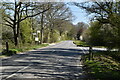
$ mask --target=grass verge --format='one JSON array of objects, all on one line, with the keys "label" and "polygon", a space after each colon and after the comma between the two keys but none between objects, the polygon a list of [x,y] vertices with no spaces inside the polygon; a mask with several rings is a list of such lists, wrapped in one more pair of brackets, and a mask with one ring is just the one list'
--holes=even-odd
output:
[{"label": "grass verge", "polygon": [[50,44],[41,44],[37,45],[24,45],[18,48],[13,48],[9,49],[8,53],[6,50],[5,51],[4,49],[2,53],[4,54],[0,55],[0,57],[10,56],[17,53],[22,52],[28,51],[29,50],[36,49],[48,46]]},{"label": "grass verge", "polygon": [[[76,40],[72,42],[78,46],[85,47],[87,47],[92,46],[87,43],[83,41],[77,40]],[[107,48],[104,46],[93,46],[91,47],[102,48]]]},{"label": "grass verge", "polygon": [[[85,80],[120,80],[120,62],[118,58],[116,59],[114,55],[115,54],[116,55],[120,54],[120,53],[116,52],[109,52],[105,51],[107,52],[95,52],[94,54],[94,58],[93,59],[95,60],[86,60],[84,63],[85,67],[84,65],[85,73],[87,75],[87,79]],[[112,53],[112,57],[111,55]]]},{"label": "grass verge", "polygon": [[36,49],[48,46],[48,44],[41,44],[37,45],[33,45],[23,46],[19,48],[14,48],[9,50],[16,50],[18,52],[22,52],[34,49]]},{"label": "grass verge", "polygon": [[86,42],[78,40],[76,40],[72,42],[78,46],[83,46],[84,47],[89,46]]}]

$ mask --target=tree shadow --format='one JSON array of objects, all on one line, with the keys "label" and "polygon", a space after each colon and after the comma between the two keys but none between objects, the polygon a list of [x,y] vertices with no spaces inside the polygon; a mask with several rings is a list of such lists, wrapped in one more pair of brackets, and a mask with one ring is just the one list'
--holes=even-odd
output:
[{"label": "tree shadow", "polygon": [[[78,49],[68,48],[49,48],[45,49],[39,49],[35,51],[32,51],[28,53],[24,54],[19,54],[20,57],[16,58],[14,56],[14,60],[13,58],[11,58],[7,60],[3,60],[2,62],[3,72],[2,70],[3,80],[6,79],[7,76],[12,74],[15,73],[15,75],[11,78],[14,80],[14,78],[19,79],[25,78],[25,80],[28,78],[32,78],[36,77],[42,80],[74,80],[80,78],[82,79],[83,77],[82,66],[80,62],[80,58],[83,54],[82,50]],[[22,69],[27,66],[29,66],[23,70],[20,69]],[[22,71],[19,71],[20,70]]]}]

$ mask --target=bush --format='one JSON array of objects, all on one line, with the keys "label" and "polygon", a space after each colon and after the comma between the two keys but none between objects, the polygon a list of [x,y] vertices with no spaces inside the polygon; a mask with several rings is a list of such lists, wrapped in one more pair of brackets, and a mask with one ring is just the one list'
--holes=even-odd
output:
[{"label": "bush", "polygon": [[3,55],[10,56],[16,54],[18,52],[15,50],[9,50],[7,53],[7,50],[3,50],[2,53]]}]

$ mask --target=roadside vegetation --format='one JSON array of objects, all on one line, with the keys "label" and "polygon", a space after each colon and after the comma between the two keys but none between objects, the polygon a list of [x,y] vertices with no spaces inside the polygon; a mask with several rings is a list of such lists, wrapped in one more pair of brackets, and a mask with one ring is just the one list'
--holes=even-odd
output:
[{"label": "roadside vegetation", "polygon": [[[110,50],[104,51],[96,51],[92,50],[92,54],[91,58],[90,56],[90,52],[89,54],[86,54],[82,56],[83,62],[84,67],[83,68],[85,72],[84,75],[85,73],[86,77],[85,80],[119,80],[120,78],[120,52],[118,51],[108,51]],[[73,43],[77,45],[79,47],[88,47],[91,46],[86,43],[86,42],[78,40],[73,42]],[[104,46],[93,46],[96,47],[106,47]],[[90,59],[89,60],[89,56],[90,58]]]},{"label": "roadside vegetation", "polygon": [[[83,41],[85,42],[78,41],[74,41],[75,44],[79,46],[87,45],[85,43],[89,44],[89,46],[98,47],[102,47],[107,48],[107,51],[97,51],[91,50],[93,51],[88,54],[83,56],[84,62],[84,69],[86,73],[85,73],[88,77],[87,76],[87,80],[119,80],[120,78],[120,26],[119,28],[120,22],[120,5],[120,1],[114,1],[104,0],[107,2],[100,2],[97,0],[95,1],[97,2],[88,3],[90,2],[82,3],[74,3],[76,6],[80,8],[85,10],[90,16],[90,14],[94,15],[92,19],[90,20],[94,20],[89,24],[90,26],[85,31],[81,33],[82,39],[78,39]],[[93,57],[89,58],[92,52]],[[113,50],[114,48],[114,52]]]},{"label": "roadside vegetation", "polygon": [[[82,56],[83,62],[84,67],[83,68],[85,72],[84,73],[86,76],[85,80],[119,80],[120,78],[120,52],[116,51],[96,51],[92,50],[92,55],[93,55],[89,61],[90,54],[87,54]],[[87,43],[82,41],[74,41],[73,43],[80,47],[88,47]]]},{"label": "roadside vegetation", "polygon": [[[86,76],[87,75],[86,79],[89,80],[119,80],[120,78],[120,55],[119,55],[120,53],[116,52],[109,52],[105,51],[107,52],[94,52],[94,56],[92,60],[90,60],[86,59],[84,63],[84,68]],[[85,55],[85,57],[88,57],[88,55]],[[117,55],[119,56],[116,56]]]},{"label": "roadside vegetation", "polygon": [[78,46],[88,47],[89,46],[86,42],[78,40],[76,40],[72,42]]},{"label": "roadside vegetation", "polygon": [[89,45],[94,46],[104,46],[108,48],[109,50],[114,49],[118,49],[120,52],[120,26],[119,28],[120,22],[120,10],[119,12],[120,8],[120,1],[114,1],[104,0],[107,2],[100,2],[97,0],[95,1],[97,2],[88,3],[90,2],[82,3],[74,3],[76,6],[80,8],[85,10],[89,15],[94,15],[91,19],[92,21],[90,23],[88,28],[81,33],[82,39],[84,41],[88,43]]},{"label": "roadside vegetation", "polygon": [[36,45],[32,45],[28,44],[30,45],[25,45],[18,47],[14,47],[10,48],[8,52],[7,53],[6,49],[3,49],[1,57],[2,56],[10,56],[18,53],[23,52],[30,50],[32,50],[44,47],[48,46],[50,44],[42,44]]}]

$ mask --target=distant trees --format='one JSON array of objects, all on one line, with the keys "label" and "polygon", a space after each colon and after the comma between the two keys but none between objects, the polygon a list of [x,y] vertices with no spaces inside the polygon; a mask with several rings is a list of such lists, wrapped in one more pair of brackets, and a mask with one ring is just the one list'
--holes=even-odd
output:
[{"label": "distant trees", "polygon": [[48,11],[47,11],[45,16],[46,16],[47,23],[49,32],[49,37],[48,37],[50,40],[50,42],[54,42],[52,41],[53,39],[51,38],[56,37],[52,34],[57,32],[55,31],[57,30],[57,31],[60,35],[56,36],[59,37],[60,36],[60,38],[63,32],[64,32],[63,27],[64,29],[67,27],[62,25],[67,21],[70,21],[72,18],[72,14],[70,10],[69,11],[69,7],[67,7],[65,3],[52,3],[52,6],[55,6],[53,8]]},{"label": "distant trees", "polygon": [[69,40],[76,40],[76,31],[77,33],[75,25],[71,24],[70,23],[71,29],[68,31],[67,36]]},{"label": "distant trees", "polygon": [[[37,20],[40,25],[39,28],[40,29],[40,43],[42,44],[43,43],[44,29],[46,25],[45,24],[47,24],[47,20],[46,20],[48,16],[46,16],[46,14],[48,11],[51,10],[53,6],[53,3],[35,3],[39,5],[38,7],[39,7],[39,9],[35,10],[35,12],[46,11],[38,15],[38,16],[36,16]],[[45,11],[46,9],[50,7],[50,9],[49,10]],[[51,7],[50,6],[51,6]]]},{"label": "distant trees", "polygon": [[[64,40],[69,39],[74,39],[74,36],[71,36],[73,35],[75,34],[73,33],[74,32],[73,27],[74,28],[76,27],[69,21],[62,21],[62,24],[61,21],[56,29],[58,30],[60,38],[59,36],[59,38]],[[68,34],[72,34],[70,37],[70,35]],[[73,31],[73,32],[71,31],[73,30]],[[56,25],[57,25],[57,24],[56,23]]]},{"label": "distant trees", "polygon": [[78,22],[76,26],[76,32],[77,30],[76,36],[77,40],[80,40],[80,37],[85,30],[87,29],[88,25],[87,24],[82,22]]}]

